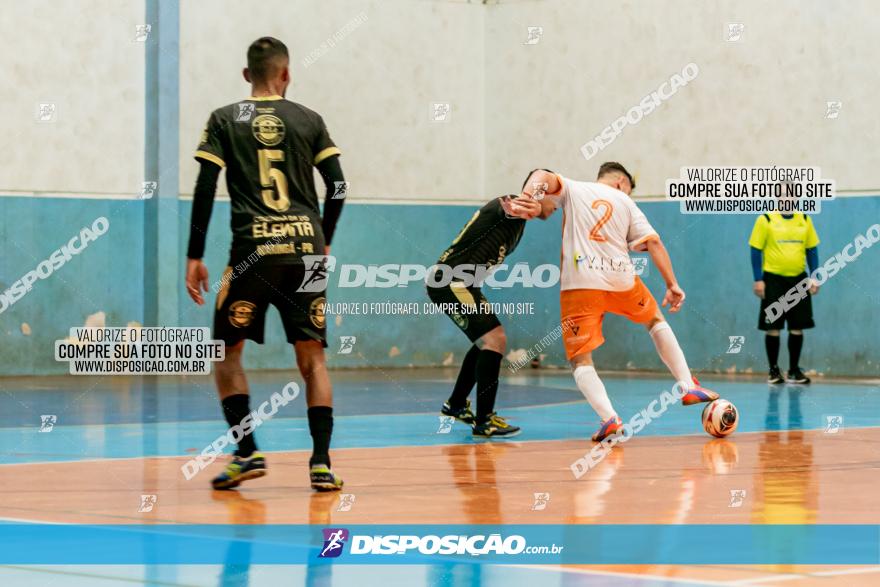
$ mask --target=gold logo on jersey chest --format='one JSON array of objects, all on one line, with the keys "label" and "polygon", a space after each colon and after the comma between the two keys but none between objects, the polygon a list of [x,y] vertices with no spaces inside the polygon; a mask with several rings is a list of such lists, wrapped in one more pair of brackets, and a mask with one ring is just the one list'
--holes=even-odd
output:
[{"label": "gold logo on jersey chest", "polygon": [[255,138],[264,145],[269,146],[274,146],[278,144],[283,140],[285,133],[285,126],[281,119],[274,115],[270,114],[262,114],[253,119],[252,125],[252,131]]}]

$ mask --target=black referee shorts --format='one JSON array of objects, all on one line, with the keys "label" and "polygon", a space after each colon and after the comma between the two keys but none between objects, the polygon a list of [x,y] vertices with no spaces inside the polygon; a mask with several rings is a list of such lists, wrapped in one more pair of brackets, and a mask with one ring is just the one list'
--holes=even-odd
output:
[{"label": "black referee shorts", "polygon": [[453,282],[446,286],[440,287],[427,287],[428,295],[434,304],[440,306],[443,311],[470,340],[474,342],[493,329],[501,325],[480,288],[472,287],[466,287],[460,283]]},{"label": "black referee shorts", "polygon": [[263,264],[259,262],[243,269],[240,275],[235,275],[231,266],[226,268],[215,306],[213,337],[232,345],[244,339],[250,339],[262,345],[264,338],[264,329],[266,313],[270,304],[278,308],[288,343],[292,344],[298,341],[309,340],[320,341],[326,348],[325,308],[327,291],[323,288],[319,291],[297,291],[307,276],[304,264]]},{"label": "black referee shorts", "polygon": [[813,328],[815,325],[813,320],[811,300],[812,295],[808,294],[795,305],[782,313],[776,320],[769,321],[766,311],[767,307],[776,302],[784,299],[787,292],[796,287],[798,283],[808,276],[805,272],[798,276],[789,277],[764,272],[765,296],[761,301],[758,325],[759,330],[783,330],[787,322],[789,330],[799,330]]}]

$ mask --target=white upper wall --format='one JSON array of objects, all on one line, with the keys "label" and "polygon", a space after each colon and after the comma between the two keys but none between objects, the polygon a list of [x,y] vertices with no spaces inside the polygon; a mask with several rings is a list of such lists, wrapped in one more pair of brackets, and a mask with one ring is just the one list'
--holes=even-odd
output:
[{"label": "white upper wall", "polygon": [[[671,0],[604,2],[576,0],[551,0],[540,2],[501,2],[486,8],[486,142],[487,195],[518,189],[526,172],[540,165],[573,177],[592,180],[601,161],[619,160],[639,176],[637,195],[662,195],[666,178],[678,176],[681,165],[802,165],[822,167],[823,176],[836,179],[838,190],[880,189],[880,169],[876,164],[876,145],[880,136],[880,117],[877,113],[880,12],[875,1],[861,0],[831,5],[821,0],[706,2]],[[699,76],[636,125],[626,127],[612,144],[587,161],[578,149],[690,62],[699,65]],[[543,26],[543,38],[536,45],[523,45],[528,26]],[[726,41],[728,22],[745,25],[741,42]],[[825,119],[826,102],[834,99],[844,103],[837,119]]]},{"label": "white upper wall", "polygon": [[[331,135],[342,151],[342,165],[354,199],[478,199],[482,198],[483,110],[483,13],[481,6],[458,2],[331,0],[275,0],[244,4],[236,0],[187,0],[181,3],[181,193],[192,193],[198,167],[191,156],[211,110],[249,96],[249,88],[241,74],[249,44],[261,36],[274,36],[285,42],[292,54],[291,67],[293,82],[286,96],[322,114]],[[430,122],[429,113],[433,102],[452,104],[449,122]],[[318,59],[306,66],[303,59],[312,54]]]},{"label": "white upper wall", "polygon": [[[143,180],[144,154],[144,43],[134,42],[136,25],[144,23],[144,1],[121,2],[112,0],[37,0],[25,2],[2,0],[0,8],[4,17],[0,21],[0,52],[3,58],[0,73],[0,99],[4,114],[0,119],[0,135],[5,146],[3,163],[0,167],[0,191],[79,192],[106,194],[136,194]],[[55,109],[48,122],[37,122],[39,103],[54,104]]]}]

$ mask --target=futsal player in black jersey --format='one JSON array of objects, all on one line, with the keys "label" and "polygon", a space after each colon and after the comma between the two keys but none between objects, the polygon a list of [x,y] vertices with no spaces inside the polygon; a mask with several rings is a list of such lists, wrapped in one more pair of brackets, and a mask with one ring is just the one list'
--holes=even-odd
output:
[{"label": "futsal player in black jersey", "polygon": [[[262,344],[266,310],[270,304],[278,308],[288,341],[294,346],[297,365],[306,384],[308,422],[314,448],[310,461],[310,482],[315,490],[339,490],[344,482],[332,472],[329,449],[333,426],[332,391],[324,355],[326,340],[324,311],[326,278],[318,287],[307,283],[303,256],[329,254],[330,243],[344,202],[344,179],[339,161],[340,150],[335,146],[320,115],[306,107],[283,98],[290,81],[288,49],[280,40],[264,36],[249,46],[244,77],[252,85],[251,97],[212,112],[195,155],[200,167],[194,194],[186,274],[187,292],[197,304],[204,304],[203,292],[208,290],[208,270],[201,260],[220,169],[226,167],[226,180],[231,202],[231,227],[233,234],[229,264],[221,280],[214,314],[214,336],[226,343],[225,359],[215,365],[215,377],[224,414],[230,427],[253,428],[241,423],[251,412],[248,385],[240,360],[246,338]],[[253,430],[239,439],[230,465],[212,482],[215,489],[228,489],[266,474],[265,458],[258,449]],[[322,218],[313,177],[314,166],[321,172],[327,191]]]},{"label": "futsal player in black jersey", "polygon": [[[503,196],[492,200],[477,211],[438,260],[433,276],[428,281],[428,294],[431,300],[441,308],[474,344],[464,357],[452,394],[442,408],[440,413],[471,425],[475,437],[511,437],[521,431],[494,412],[501,363],[506,349],[506,335],[500,322],[490,307],[481,289],[480,276],[485,276],[515,250],[523,233],[526,221],[538,217],[546,219],[552,211],[538,201],[515,196]],[[468,397],[475,384],[477,388],[477,413],[471,411]],[[478,278],[470,284],[459,277],[467,274]]]}]

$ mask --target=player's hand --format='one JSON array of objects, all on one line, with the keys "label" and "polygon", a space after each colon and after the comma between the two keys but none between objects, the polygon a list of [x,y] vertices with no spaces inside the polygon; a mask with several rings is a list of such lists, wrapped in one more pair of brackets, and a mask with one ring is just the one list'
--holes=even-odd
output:
[{"label": "player's hand", "polygon": [[811,286],[809,290],[810,295],[815,295],[819,292],[820,287],[819,283],[814,279],[811,279]]},{"label": "player's hand", "polygon": [[201,259],[188,259],[186,270],[186,284],[187,292],[194,302],[202,306],[205,302],[201,291],[208,292],[208,272],[207,268]]},{"label": "player's hand", "polygon": [[670,312],[674,313],[679,311],[686,297],[685,293],[677,284],[673,284],[667,287],[666,293],[663,299],[662,304],[663,307],[669,305]]},{"label": "player's hand", "polygon": [[520,197],[518,198],[511,198],[508,202],[506,212],[511,216],[528,220],[534,219],[540,215],[541,211],[541,206],[540,202],[535,200],[530,197]]},{"label": "player's hand", "polygon": [[330,254],[331,247],[329,245],[324,247],[324,254],[329,256]]},{"label": "player's hand", "polygon": [[765,284],[764,280],[754,281],[753,290],[754,294],[761,299],[764,299],[765,295]]}]

